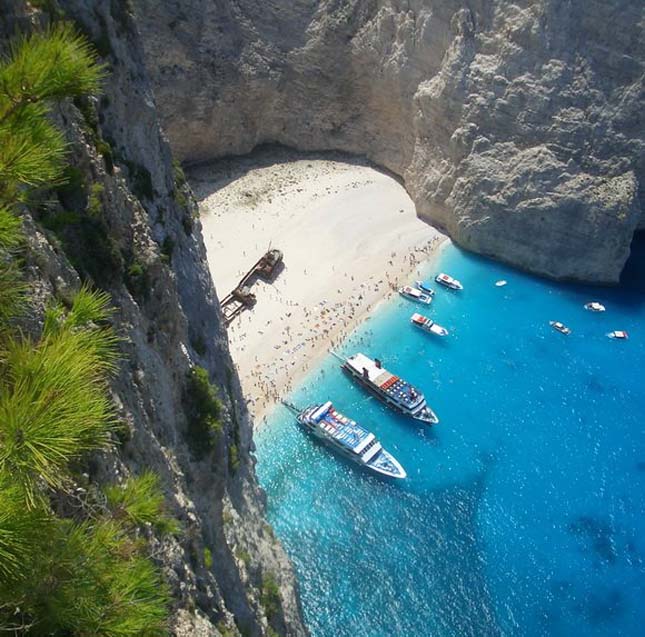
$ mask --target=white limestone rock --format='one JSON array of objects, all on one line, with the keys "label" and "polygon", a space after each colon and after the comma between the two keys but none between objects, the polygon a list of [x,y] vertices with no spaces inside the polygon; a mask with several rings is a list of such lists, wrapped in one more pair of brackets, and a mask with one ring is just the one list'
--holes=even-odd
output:
[{"label": "white limestone rock", "polygon": [[[195,161],[248,152],[260,143],[277,142],[303,150],[337,149],[365,155],[403,177],[422,217],[447,229],[459,244],[548,276],[614,283],[622,270],[635,227],[645,227],[645,87],[645,4],[631,0],[597,0],[475,1],[465,8],[459,0],[266,0],[261,3],[250,0],[139,0],[138,21],[163,124],[174,150],[184,160]],[[636,183],[636,195],[627,187],[617,204],[609,184]],[[564,259],[561,237],[576,237]],[[487,164],[496,169],[494,178],[485,174]],[[625,216],[611,212],[618,206]],[[536,195],[545,200],[537,207]]]}]

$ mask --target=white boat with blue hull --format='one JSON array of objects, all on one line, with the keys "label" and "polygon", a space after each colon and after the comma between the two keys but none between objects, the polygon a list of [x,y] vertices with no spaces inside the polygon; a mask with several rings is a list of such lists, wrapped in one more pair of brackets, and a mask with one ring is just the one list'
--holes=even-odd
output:
[{"label": "white boat with blue hull", "polygon": [[421,280],[416,280],[415,284],[418,289],[432,297],[434,297],[435,293],[433,288],[426,282]]},{"label": "white boat with blue hull", "polygon": [[407,478],[407,474],[401,465],[392,454],[385,450],[375,436],[352,420],[336,410],[330,400],[322,404],[316,404],[299,411],[293,406],[286,403],[284,404],[297,414],[297,421],[303,428],[333,450],[349,460],[367,469],[383,476],[399,479]]},{"label": "white boat with blue hull", "polygon": [[380,400],[393,409],[405,415],[428,424],[436,424],[440,421],[437,416],[427,403],[423,393],[403,379],[384,369],[379,359],[372,359],[361,353],[356,354],[346,359],[333,352],[332,353],[343,362],[342,369],[348,373],[353,379],[370,391]]}]

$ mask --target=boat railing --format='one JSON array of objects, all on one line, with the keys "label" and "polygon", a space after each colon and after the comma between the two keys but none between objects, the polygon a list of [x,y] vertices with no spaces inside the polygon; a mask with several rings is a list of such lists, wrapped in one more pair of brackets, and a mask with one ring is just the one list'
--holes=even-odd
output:
[{"label": "boat railing", "polygon": [[286,401],[282,400],[283,401],[280,401],[287,409],[296,415],[298,415],[303,411],[299,409],[294,405]]}]

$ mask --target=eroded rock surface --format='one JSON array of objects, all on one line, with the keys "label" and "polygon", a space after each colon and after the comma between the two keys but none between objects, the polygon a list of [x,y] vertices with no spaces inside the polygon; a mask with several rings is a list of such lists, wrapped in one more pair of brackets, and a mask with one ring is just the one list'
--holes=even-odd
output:
[{"label": "eroded rock surface", "polygon": [[362,154],[402,176],[421,216],[447,230],[463,246],[548,276],[615,283],[624,265],[635,228],[645,226],[641,210],[645,207],[645,4],[631,0],[493,0],[263,0],[140,0],[137,4],[138,20],[163,124],[175,152],[185,161],[198,161],[224,155],[246,153],[263,142],[277,142],[303,150],[336,149]]},{"label": "eroded rock surface", "polygon": [[[172,635],[214,637],[281,635],[304,637],[293,568],[265,518],[264,499],[256,481],[252,451],[252,425],[242,396],[209,270],[195,203],[173,164],[170,148],[161,131],[144,64],[138,32],[127,3],[98,0],[63,0],[47,4],[50,9],[62,11],[93,41],[108,69],[102,97],[66,101],[55,109],[55,120],[69,142],[68,160],[75,176],[63,195],[55,191],[48,194],[47,215],[69,211],[86,217],[90,192],[95,200],[94,216],[101,220],[100,229],[90,235],[79,232],[74,243],[39,222],[39,208],[23,211],[26,239],[25,270],[33,306],[24,329],[40,333],[45,305],[55,299],[69,299],[81,285],[80,277],[109,292],[114,312],[112,324],[120,339],[120,362],[110,389],[123,430],[112,451],[94,455],[88,462],[86,488],[118,482],[151,469],[160,477],[171,514],[181,524],[181,533],[163,536],[147,529],[153,559],[159,564],[172,594],[169,628]],[[221,435],[199,458],[188,441],[187,377],[194,365],[205,368],[222,401]],[[46,26],[49,16],[18,0],[0,0],[0,50],[5,50],[10,36]],[[272,582],[270,599],[262,592]]]}]

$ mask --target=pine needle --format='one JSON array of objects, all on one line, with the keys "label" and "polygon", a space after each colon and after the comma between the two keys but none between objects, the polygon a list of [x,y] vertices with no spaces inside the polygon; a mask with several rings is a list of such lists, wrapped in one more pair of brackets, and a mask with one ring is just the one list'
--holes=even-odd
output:
[{"label": "pine needle", "polygon": [[39,344],[27,339],[9,342],[5,356],[3,380],[0,386],[0,470],[9,473],[29,496],[30,505],[39,478],[54,488],[63,488],[68,463],[89,451],[110,446],[110,433],[115,425],[112,406],[107,394],[106,376],[112,369],[114,356],[106,354],[112,349],[113,337],[107,330],[74,330],[64,329],[55,334],[45,336]]},{"label": "pine needle", "polygon": [[159,477],[151,471],[146,471],[142,475],[130,478],[122,485],[113,485],[105,488],[105,494],[110,508],[116,519],[125,519],[130,523],[136,526],[141,526],[149,524],[161,531],[167,533],[175,533],[179,531],[179,523],[165,513],[165,498],[160,487]]}]

